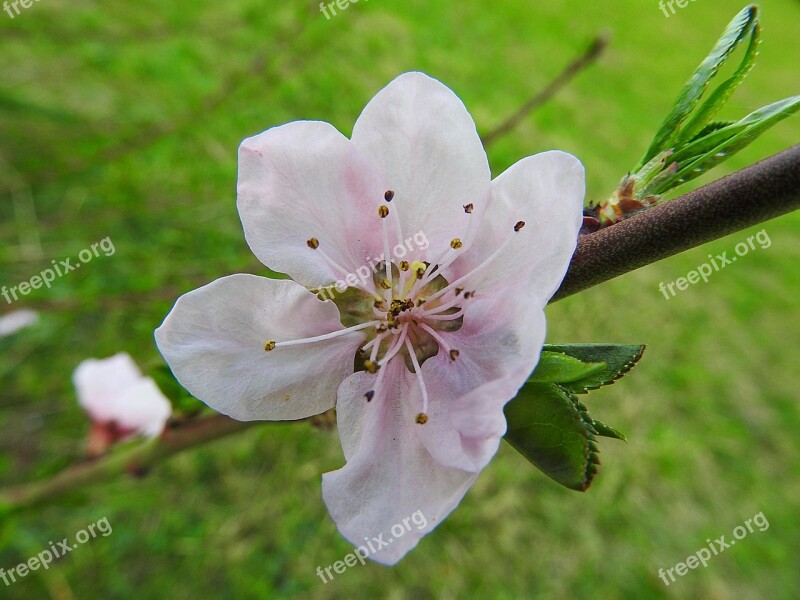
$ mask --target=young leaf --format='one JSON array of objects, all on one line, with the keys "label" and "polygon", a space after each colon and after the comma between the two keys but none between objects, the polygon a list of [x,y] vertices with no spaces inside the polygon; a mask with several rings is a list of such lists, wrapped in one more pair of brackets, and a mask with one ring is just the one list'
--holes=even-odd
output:
[{"label": "young leaf", "polygon": [[623,434],[617,430],[597,420],[593,420],[592,423],[593,427],[598,435],[611,438],[616,439],[627,442],[627,437]]},{"label": "young leaf", "polygon": [[529,382],[552,383],[566,383],[584,379],[601,371],[608,366],[604,363],[587,363],[563,353],[557,352],[543,351],[537,367],[528,380]]},{"label": "young leaf", "polygon": [[560,382],[563,387],[576,394],[582,394],[612,383],[619,379],[629,372],[641,358],[646,347],[641,345],[591,344],[577,344],[573,345],[544,345],[544,351],[562,353],[577,359],[585,363],[605,362],[605,368],[577,380]]},{"label": "young leaf", "polygon": [[[759,16],[758,5],[752,4],[743,9],[730,23],[717,43],[689,80],[681,92],[672,110],[653,139],[651,145],[634,170],[638,171],[654,157],[661,152],[675,148],[681,136],[681,127],[692,114],[711,81],[741,42],[750,37],[758,38],[757,28]],[[726,99],[747,73],[755,51],[755,44],[751,44],[753,55],[749,49],[734,77],[723,85],[723,91],[713,104],[704,107],[708,120],[721,105],[720,101]],[[697,129],[702,128],[702,124],[698,122],[693,124]]]},{"label": "young leaf", "polygon": [[506,405],[505,412],[508,423],[508,429],[505,438],[513,447],[544,473],[559,483],[573,490],[584,491],[588,488],[597,472],[599,463],[595,432],[591,420],[583,407],[572,394],[558,385],[545,383],[528,383],[520,391],[517,397]]}]

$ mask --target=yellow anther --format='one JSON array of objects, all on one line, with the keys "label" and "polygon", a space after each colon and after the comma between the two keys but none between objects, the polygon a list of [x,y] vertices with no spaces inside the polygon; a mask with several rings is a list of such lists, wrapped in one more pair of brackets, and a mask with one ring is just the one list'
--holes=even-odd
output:
[{"label": "yellow anther", "polygon": [[451,349],[449,353],[450,358],[453,362],[454,361],[459,357],[460,353],[460,351],[456,349]]},{"label": "yellow anther", "polygon": [[307,242],[308,247],[312,249],[317,249],[319,246],[319,241],[317,238],[311,237]]},{"label": "yellow anther", "polygon": [[268,340],[270,341],[267,341],[264,347],[265,351],[269,352],[275,349],[277,343],[273,340]]},{"label": "yellow anther", "polygon": [[416,423],[422,425],[426,424],[428,421],[428,415],[424,413],[419,413],[416,418]]},{"label": "yellow anther", "polygon": [[399,263],[399,267],[401,271],[408,271],[410,268],[410,263],[407,261],[402,261]]},{"label": "yellow anther", "polygon": [[381,205],[378,210],[378,213],[381,218],[386,218],[389,214],[389,207],[385,205]]},{"label": "yellow anther", "polygon": [[471,203],[463,206],[465,213],[470,214],[472,213],[474,209],[474,205]]},{"label": "yellow anther", "polygon": [[463,243],[462,242],[459,238],[456,238],[452,240],[450,244],[451,248],[455,250],[459,249],[463,247]]},{"label": "yellow anther", "polygon": [[525,222],[523,221],[519,221],[515,224],[514,229],[515,230],[513,231],[518,232],[525,226]]},{"label": "yellow anther", "polygon": [[366,369],[369,373],[373,374],[377,372],[379,368],[379,366],[376,362],[369,360],[364,361],[364,363]]}]

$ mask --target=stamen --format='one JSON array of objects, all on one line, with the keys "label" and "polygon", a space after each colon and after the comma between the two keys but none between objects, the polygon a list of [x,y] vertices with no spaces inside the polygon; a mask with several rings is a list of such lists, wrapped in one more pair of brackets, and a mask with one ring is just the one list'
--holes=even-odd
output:
[{"label": "stamen", "polygon": [[316,250],[319,246],[319,241],[317,238],[313,237],[306,241],[308,242],[307,243],[308,247]]},{"label": "stamen", "polygon": [[393,275],[391,266],[390,247],[389,237],[385,218],[389,213],[388,206],[382,204],[378,211],[381,218],[381,226],[383,241],[385,272],[385,279],[381,282],[381,286],[386,290],[385,297],[387,302],[391,302],[393,285]]},{"label": "stamen", "polygon": [[[496,250],[479,265],[471,271],[437,292],[430,297],[429,301],[434,300],[440,297],[455,288],[460,286],[465,281],[485,268],[495,260],[515,238],[514,236],[510,236]],[[518,227],[515,225],[515,231],[519,231],[516,227]],[[521,221],[516,224],[523,223],[524,227],[524,222]]]},{"label": "stamen", "polygon": [[414,367],[420,387],[423,399],[423,413],[427,413],[428,405],[428,395],[427,391],[416,354],[410,340],[406,339],[405,341],[410,357],[412,364]]},{"label": "stamen", "polygon": [[417,415],[416,419],[416,423],[422,425],[426,424],[427,423],[429,418],[427,414],[423,413],[421,413]]},{"label": "stamen", "polygon": [[[330,265],[339,271],[339,275],[341,279],[346,279],[349,272],[340,265],[329,256],[323,250],[319,249],[318,252],[328,263]],[[374,288],[374,287],[366,285],[366,282],[362,283],[357,282],[354,287],[360,289],[369,295],[375,298],[380,298],[380,296]]]},{"label": "stamen", "polygon": [[399,269],[404,272],[409,271],[410,267],[410,263],[404,260],[399,263]]},{"label": "stamen", "polygon": [[472,213],[474,209],[474,205],[471,203],[463,206],[465,213],[470,214]]},{"label": "stamen", "polygon": [[391,202],[395,195],[394,191],[390,190],[389,190],[385,192],[384,197],[386,201],[387,202]]},{"label": "stamen", "polygon": [[374,390],[370,390],[364,394],[367,401],[368,402],[369,402],[373,399],[375,392]]},{"label": "stamen", "polygon": [[451,361],[455,361],[459,356],[460,355],[460,351],[456,349],[451,349],[449,353],[449,354]]},{"label": "stamen", "polygon": [[432,328],[423,322],[418,322],[418,326],[430,334],[442,348],[446,352],[451,352],[450,346],[444,338]]},{"label": "stamen", "polygon": [[378,324],[381,321],[375,320],[348,328],[336,331],[323,335],[306,338],[276,342],[273,340],[268,341],[265,346],[265,351],[271,351],[278,347],[283,347],[315,343],[337,338],[343,335],[364,329]]},{"label": "stamen", "polygon": [[519,221],[515,224],[514,229],[515,230],[513,231],[518,232],[525,226],[525,222],[523,221]]},{"label": "stamen", "polygon": [[463,244],[462,242],[459,238],[455,238],[451,241],[450,246],[453,250],[457,250],[462,248]]},{"label": "stamen", "polygon": [[378,213],[381,218],[384,219],[389,215],[389,210],[388,206],[384,205],[381,205],[378,210]]},{"label": "stamen", "polygon": [[364,365],[367,371],[372,374],[376,373],[380,367],[377,363],[372,361],[373,360],[366,360],[368,361],[364,361]]}]

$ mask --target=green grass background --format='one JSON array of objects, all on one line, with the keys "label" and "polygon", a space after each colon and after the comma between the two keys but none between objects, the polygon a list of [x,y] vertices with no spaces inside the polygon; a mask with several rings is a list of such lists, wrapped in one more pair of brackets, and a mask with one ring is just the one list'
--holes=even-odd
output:
[{"label": "green grass background", "polygon": [[[265,273],[244,243],[235,206],[236,148],[241,138],[296,118],[328,120],[348,134],[363,105],[397,73],[418,68],[448,83],[466,103],[482,132],[489,130],[559,72],[601,28],[613,33],[613,44],[601,61],[489,150],[495,175],[525,155],[556,147],[578,154],[588,170],[589,199],[603,198],[639,157],[681,85],[743,1],[697,0],[667,19],[654,1],[364,0],[328,22],[314,2],[41,0],[13,20],[0,11],[0,285],[12,285],[110,235],[117,254],[100,258],[15,305],[43,311],[42,325],[0,343],[0,482],[11,483],[43,477],[80,458],[87,424],[76,404],[69,376],[81,359],[128,351],[148,370],[162,364],[151,336],[179,294],[232,272]],[[555,304],[548,309],[549,341],[648,343],[648,353],[632,376],[588,398],[592,415],[628,433],[630,442],[603,441],[601,474],[586,495],[560,488],[505,445],[455,512],[395,568],[360,564],[326,585],[314,573],[351,550],[328,518],[320,494],[320,474],[343,464],[337,436],[305,425],[268,424],[172,459],[141,479],[124,478],[79,492],[0,525],[0,567],[9,568],[105,516],[114,534],[91,541],[52,566],[0,591],[0,597],[13,599],[376,598],[581,598],[792,599],[800,597],[800,468],[798,403],[800,215],[794,214],[682,254]],[[722,115],[734,118],[798,91],[800,4],[794,0],[769,0],[763,8],[764,40],[759,65]],[[763,227],[774,242],[667,302],[657,284],[674,280]],[[656,570],[668,568],[761,511],[771,524],[666,588]],[[799,141],[800,120],[787,120],[703,181],[722,176]]]}]

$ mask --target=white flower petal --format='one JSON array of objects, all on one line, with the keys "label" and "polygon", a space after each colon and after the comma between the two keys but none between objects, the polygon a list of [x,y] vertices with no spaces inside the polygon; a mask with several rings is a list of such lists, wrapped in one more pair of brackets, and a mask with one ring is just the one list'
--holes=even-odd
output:
[{"label": "white flower petal", "polygon": [[352,371],[355,353],[364,336],[359,332],[351,332],[326,341],[280,347],[266,353],[264,347],[270,339],[278,342],[318,336],[342,330],[337,307],[330,301],[322,302],[313,294],[293,281],[275,280],[241,274],[222,278],[181,297],[156,333],[157,345],[179,382],[191,393],[214,409],[239,420],[295,420],[321,413],[333,407],[338,386]]},{"label": "white flower petal", "polygon": [[[480,233],[470,248],[446,270],[450,281],[460,278],[480,265],[509,239],[513,238],[499,255],[469,278],[463,285],[480,290],[504,289],[506,293],[524,294],[534,303],[544,306],[561,284],[576,246],[582,219],[583,202],[585,194],[585,173],[582,165],[574,156],[560,151],[550,151],[525,158],[515,164],[497,178],[492,185],[492,201],[485,215]],[[526,223],[518,233],[513,230],[518,221]]]},{"label": "white flower petal", "polygon": [[[349,140],[328,123],[300,121],[273,128],[243,141],[239,151],[238,206],[248,244],[256,256],[271,269],[288,274],[296,281],[308,287],[324,286],[342,279],[383,252],[381,225],[378,209],[388,188],[379,171]],[[320,245],[318,250],[310,249],[307,241],[316,237]],[[341,268],[333,267],[324,254]]]},{"label": "white flower petal", "polygon": [[0,317],[0,337],[4,337],[12,335],[25,328],[33,325],[38,321],[39,317],[38,313],[32,310],[26,309],[20,309],[7,314]]},{"label": "white flower petal", "polygon": [[[396,193],[392,204],[399,212],[404,238],[420,233],[428,239],[431,247],[427,255],[415,248],[407,260],[435,258],[448,248],[453,238],[460,238],[467,248],[490,198],[491,174],[487,158],[472,118],[459,98],[443,84],[421,73],[412,72],[400,75],[370,101],[355,124],[352,137],[353,143],[374,161],[383,172],[388,187]],[[466,214],[463,206],[474,203],[473,215]],[[470,236],[467,229],[471,220],[475,222]]]},{"label": "white flower petal", "polygon": [[[349,377],[341,386],[337,406],[339,428],[347,463],[343,468],[323,475],[323,498],[342,535],[355,545],[368,547],[367,542],[381,536],[388,546],[370,554],[369,558],[383,564],[395,564],[454,509],[477,478],[477,474],[440,466],[430,455],[417,438],[415,417],[406,400],[415,383],[414,377],[400,360],[388,364],[382,387],[368,404],[363,391],[374,383],[374,377],[362,372]],[[400,537],[392,532],[393,525],[403,526],[404,520],[408,523]]]}]

